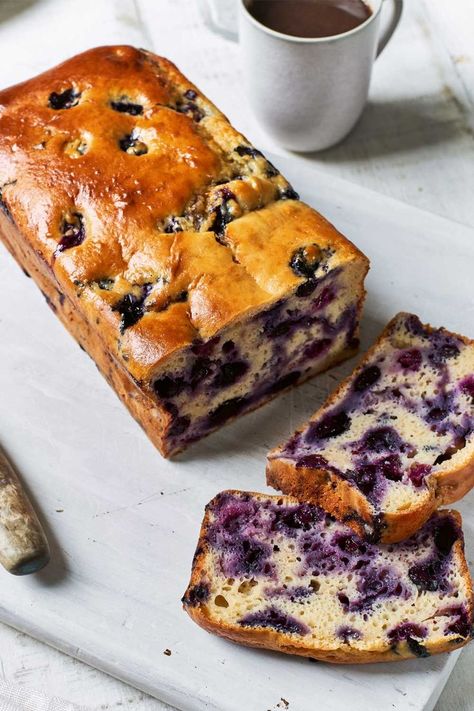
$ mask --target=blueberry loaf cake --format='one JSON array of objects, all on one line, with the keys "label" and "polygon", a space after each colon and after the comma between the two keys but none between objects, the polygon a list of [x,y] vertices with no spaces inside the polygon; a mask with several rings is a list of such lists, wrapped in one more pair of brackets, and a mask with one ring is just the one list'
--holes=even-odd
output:
[{"label": "blueberry loaf cake", "polygon": [[274,395],[355,353],[368,259],[313,209],[303,203],[285,179],[169,61],[130,46],[93,48],[36,78],[0,92],[0,235],[23,269],[35,279],[52,308],[87,352],[164,455],[172,455],[234,417],[256,407]]},{"label": "blueberry loaf cake", "polygon": [[391,321],[357,369],[328,400],[303,429],[295,434],[283,445],[268,455],[267,483],[284,492],[321,505],[330,513],[353,526],[361,535],[386,542],[403,540],[417,530],[438,506],[458,500],[474,486],[474,342],[445,330],[423,325],[415,315],[400,313]]},{"label": "blueberry loaf cake", "polygon": [[218,495],[207,507],[193,566],[191,581],[183,599],[184,607],[194,621],[207,630],[241,643],[338,663],[379,662],[450,651],[468,642],[471,636],[473,617],[472,586],[463,551],[463,539],[458,512],[437,511],[414,536],[400,544],[379,545],[363,541],[346,525],[335,520],[318,507],[291,498],[226,490]]}]

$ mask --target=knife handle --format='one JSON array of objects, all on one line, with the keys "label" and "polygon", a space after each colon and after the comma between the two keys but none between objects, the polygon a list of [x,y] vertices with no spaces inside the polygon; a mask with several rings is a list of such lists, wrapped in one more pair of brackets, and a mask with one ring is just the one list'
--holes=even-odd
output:
[{"label": "knife handle", "polygon": [[50,561],[50,552],[46,535],[13,467],[0,448],[0,564],[9,572],[15,575],[24,575],[37,572]]}]

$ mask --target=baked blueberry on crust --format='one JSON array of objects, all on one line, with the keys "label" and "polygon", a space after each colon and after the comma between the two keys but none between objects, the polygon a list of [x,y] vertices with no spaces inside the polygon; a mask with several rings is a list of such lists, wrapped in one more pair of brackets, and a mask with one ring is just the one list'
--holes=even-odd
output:
[{"label": "baked blueberry on crust", "polygon": [[416,531],[439,505],[456,501],[474,486],[474,342],[445,330],[423,325],[415,315],[401,313],[392,320],[359,366],[303,428],[268,456],[267,482],[276,488],[320,505],[370,539],[387,542],[402,540]]},{"label": "baked blueberry on crust", "polygon": [[241,643],[341,663],[399,660],[410,657],[424,657],[461,646],[470,640],[473,621],[472,586],[464,555],[460,516],[454,511],[437,511],[409,540],[391,545],[379,545],[362,540],[346,525],[337,521],[319,508],[292,498],[225,490],[207,506],[189,585],[183,599],[184,608],[195,621],[207,630]]},{"label": "baked blueberry on crust", "polygon": [[[316,211],[304,204],[280,172],[232,126],[213,104],[167,60],[125,45],[92,49],[35,78],[0,92],[0,236],[21,265],[33,276],[68,329],[93,358],[109,382],[164,455],[169,457],[218,427],[355,352],[368,260]],[[65,295],[62,304],[57,300],[57,289]]]}]

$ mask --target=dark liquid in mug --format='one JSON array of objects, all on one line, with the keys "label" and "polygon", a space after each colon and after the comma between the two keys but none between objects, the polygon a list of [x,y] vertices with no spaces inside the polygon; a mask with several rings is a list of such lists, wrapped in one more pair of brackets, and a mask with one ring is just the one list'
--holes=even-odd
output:
[{"label": "dark liquid in mug", "polygon": [[372,13],[370,8],[361,0],[251,0],[247,5],[247,9],[254,18],[262,24],[273,30],[286,34],[299,37],[312,38],[326,37],[345,33],[357,27],[366,21]]}]

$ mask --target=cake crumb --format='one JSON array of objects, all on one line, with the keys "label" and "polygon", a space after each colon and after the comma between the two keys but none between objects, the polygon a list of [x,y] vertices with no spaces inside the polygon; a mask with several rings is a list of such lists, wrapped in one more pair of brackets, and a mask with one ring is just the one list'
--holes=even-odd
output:
[{"label": "cake crumb", "polygon": [[164,650],[163,654],[167,656],[171,656],[172,654],[171,650],[167,648],[167,649]]}]

